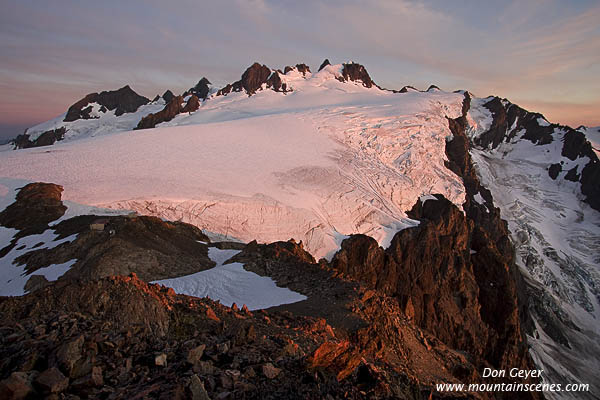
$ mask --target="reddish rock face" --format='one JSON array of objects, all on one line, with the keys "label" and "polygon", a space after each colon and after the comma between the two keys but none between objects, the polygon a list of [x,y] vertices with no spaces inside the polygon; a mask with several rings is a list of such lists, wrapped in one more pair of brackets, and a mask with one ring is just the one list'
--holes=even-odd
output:
[{"label": "reddish rock face", "polygon": [[91,107],[87,106],[91,103],[97,103],[109,110],[115,110],[115,115],[119,116],[125,113],[135,112],[140,106],[151,102],[148,98],[139,95],[128,86],[126,86],[115,91],[106,91],[99,93],[95,93],[89,94],[71,106],[68,110],[64,120],[66,123],[80,119],[90,119]]},{"label": "reddish rock face", "polygon": [[173,97],[169,103],[160,111],[156,113],[150,114],[142,118],[135,129],[146,129],[153,128],[160,123],[169,121],[179,114],[186,112],[194,112],[200,107],[200,103],[199,99],[196,95],[192,94],[188,100],[185,106],[183,106],[184,100],[184,96],[179,96]]},{"label": "reddish rock face", "polygon": [[28,234],[35,233],[40,233],[47,228],[48,223],[61,217],[65,213],[66,209],[61,200],[61,195],[63,190],[62,186],[48,183],[32,183],[23,187],[16,196],[16,201],[0,213],[0,225],[21,230],[27,230]]},{"label": "reddish rock face", "polygon": [[355,63],[343,64],[342,77],[338,78],[341,81],[361,81],[363,85],[368,88],[371,88],[374,84],[365,67],[360,64]]},{"label": "reddish rock face", "polygon": [[240,80],[226,86],[217,92],[217,96],[226,95],[232,92],[239,92],[243,90],[249,95],[255,94],[263,85],[276,91],[286,92],[290,90],[283,84],[279,75],[279,71],[271,71],[271,69],[265,65],[255,63],[245,70]]}]

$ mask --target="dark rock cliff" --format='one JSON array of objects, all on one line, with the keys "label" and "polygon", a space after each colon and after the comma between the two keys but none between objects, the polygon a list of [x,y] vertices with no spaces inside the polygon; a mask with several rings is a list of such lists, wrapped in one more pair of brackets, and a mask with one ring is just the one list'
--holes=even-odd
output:
[{"label": "dark rock cliff", "polygon": [[93,93],[89,94],[71,106],[68,110],[64,120],[66,123],[80,119],[91,119],[90,113],[93,107],[87,105],[91,103],[97,103],[109,110],[115,110],[115,115],[119,116],[125,113],[135,112],[140,106],[151,102],[148,98],[139,95],[128,86],[126,86],[115,91],[104,91],[100,93]]},{"label": "dark rock cliff", "polygon": [[[210,91],[210,87],[211,83],[206,77],[203,77],[194,87],[185,92],[183,96],[185,97],[190,94],[193,94],[199,99],[205,100],[208,96]],[[166,99],[164,100],[169,102]]]}]

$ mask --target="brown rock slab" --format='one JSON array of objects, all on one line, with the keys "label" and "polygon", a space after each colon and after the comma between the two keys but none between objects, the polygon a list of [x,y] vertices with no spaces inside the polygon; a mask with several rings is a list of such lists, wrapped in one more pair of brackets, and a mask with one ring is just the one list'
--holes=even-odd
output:
[{"label": "brown rock slab", "polygon": [[262,366],[262,371],[265,376],[269,379],[273,379],[277,377],[281,371],[281,369],[274,367],[272,363],[267,363]]},{"label": "brown rock slab", "polygon": [[203,355],[206,348],[206,345],[202,344],[202,345],[196,347],[192,349],[188,352],[187,358],[187,362],[192,365],[195,365],[199,362]]},{"label": "brown rock slab", "polygon": [[0,382],[0,398],[7,400],[19,400],[24,399],[34,391],[34,390],[28,378],[27,374],[20,372],[14,372],[7,378],[1,381]]},{"label": "brown rock slab", "polygon": [[62,374],[58,368],[52,367],[43,372],[35,379],[35,383],[43,392],[50,393],[59,393],[63,391],[68,387],[69,383],[69,379]]},{"label": "brown rock slab", "polygon": [[190,379],[189,389],[192,395],[192,400],[211,400],[205,388],[203,383],[198,375],[194,374]]}]

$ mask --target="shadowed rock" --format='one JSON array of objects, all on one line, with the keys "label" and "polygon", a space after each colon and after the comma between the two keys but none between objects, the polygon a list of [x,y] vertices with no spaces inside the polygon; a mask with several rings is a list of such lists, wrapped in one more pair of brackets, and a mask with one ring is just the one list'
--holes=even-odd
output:
[{"label": "shadowed rock", "polygon": [[366,70],[366,68],[360,64],[354,63],[344,63],[342,71],[342,77],[337,79],[343,82],[346,81],[358,81],[362,82],[363,86],[370,88],[374,85],[374,83]]},{"label": "shadowed rock", "polygon": [[115,91],[104,91],[100,93],[93,93],[89,94],[71,106],[68,110],[64,120],[66,123],[80,119],[88,119],[93,118],[89,113],[93,110],[89,103],[97,103],[106,109],[115,111],[115,115],[119,116],[125,113],[135,112],[140,106],[151,102],[148,98],[139,95],[128,86],[126,86]]},{"label": "shadowed rock", "polygon": [[66,132],[66,127],[61,127],[56,129],[52,130],[45,131],[35,139],[31,140],[29,134],[25,133],[17,136],[12,142],[16,149],[21,149],[26,148],[46,146],[52,145],[56,142],[64,139],[64,136]]},{"label": "shadowed rock", "polygon": [[245,70],[240,80],[226,86],[217,92],[217,96],[226,95],[232,92],[239,92],[243,90],[249,95],[255,94],[263,85],[276,91],[286,92],[290,90],[285,83],[282,83],[281,78],[278,71],[273,71],[265,65],[255,63]]},{"label": "shadowed rock", "polygon": [[194,87],[189,89],[186,93],[187,94],[193,94],[197,96],[198,98],[203,100],[207,98],[210,91],[210,81],[205,77],[203,77]]},{"label": "shadowed rock", "polygon": [[184,96],[179,96],[173,97],[169,103],[159,112],[150,114],[142,118],[135,129],[146,129],[153,128],[157,125],[163,122],[167,122],[171,120],[180,113],[190,113],[196,111],[200,106],[200,101],[196,95],[192,94],[184,107]]},{"label": "shadowed rock", "polygon": [[320,71],[324,68],[329,65],[331,65],[329,60],[327,59],[325,59],[320,66],[318,70],[319,71]]}]

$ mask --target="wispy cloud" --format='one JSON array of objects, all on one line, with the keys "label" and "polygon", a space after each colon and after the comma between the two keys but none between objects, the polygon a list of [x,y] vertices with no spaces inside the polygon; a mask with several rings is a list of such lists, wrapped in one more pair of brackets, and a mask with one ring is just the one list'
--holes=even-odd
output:
[{"label": "wispy cloud", "polygon": [[64,111],[67,106],[87,93],[129,84],[148,97],[169,88],[178,91],[188,88],[202,76],[221,82],[234,80],[254,60],[278,67],[297,62],[307,62],[315,67],[326,57],[338,62],[353,59],[367,65],[375,80],[391,88],[411,83],[421,87],[433,82],[447,89],[467,88],[483,95],[496,94],[539,107],[551,119],[563,122],[561,110],[546,101],[553,98],[579,105],[569,108],[569,118],[577,119],[577,107],[581,109],[581,124],[595,121],[586,106],[600,103],[600,24],[600,5],[584,1],[569,3],[556,0],[515,0],[509,3],[487,3],[450,2],[439,0],[332,0],[328,1],[222,0],[218,2],[181,0],[176,4],[159,0],[142,0],[91,2],[59,0],[51,4],[34,0],[3,1],[0,28],[0,121],[23,121],[29,117],[32,123]]}]

